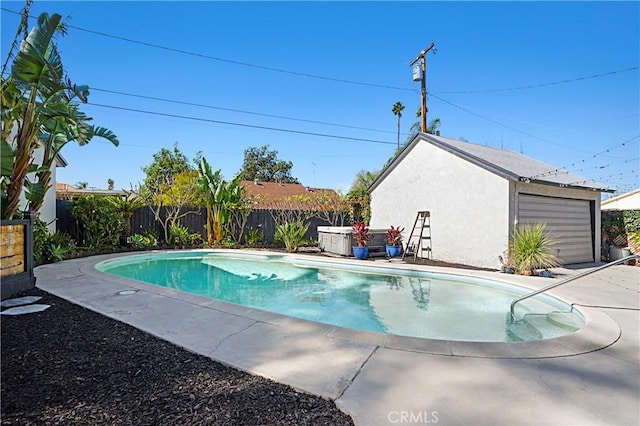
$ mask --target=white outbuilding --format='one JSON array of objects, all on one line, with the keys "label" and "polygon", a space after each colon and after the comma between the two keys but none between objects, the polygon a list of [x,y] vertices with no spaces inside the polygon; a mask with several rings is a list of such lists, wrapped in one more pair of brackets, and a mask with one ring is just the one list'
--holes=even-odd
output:
[{"label": "white outbuilding", "polygon": [[[404,227],[405,243],[411,233],[418,211],[430,211],[431,257],[437,260],[498,269],[500,265],[499,257],[506,251],[511,233],[518,224],[544,222],[555,243],[554,248],[558,257],[566,264],[599,261],[601,234],[600,230],[601,192],[612,192],[605,186],[518,153],[424,133],[420,133],[386,166],[369,188],[371,196],[371,227],[384,229],[391,225]],[[418,256],[425,252],[418,250]]]},{"label": "white outbuilding", "polygon": [[640,210],[640,188],[637,189],[602,201],[601,206],[601,210]]}]

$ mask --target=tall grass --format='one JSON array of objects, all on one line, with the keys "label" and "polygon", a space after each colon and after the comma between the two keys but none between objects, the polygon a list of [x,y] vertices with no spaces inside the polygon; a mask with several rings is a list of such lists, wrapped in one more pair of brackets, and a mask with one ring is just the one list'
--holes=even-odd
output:
[{"label": "tall grass", "polygon": [[545,269],[559,266],[562,262],[554,255],[552,247],[554,240],[547,234],[545,223],[537,223],[535,224],[523,224],[518,226],[511,236],[510,248],[516,268],[519,273],[529,273],[536,269]]}]

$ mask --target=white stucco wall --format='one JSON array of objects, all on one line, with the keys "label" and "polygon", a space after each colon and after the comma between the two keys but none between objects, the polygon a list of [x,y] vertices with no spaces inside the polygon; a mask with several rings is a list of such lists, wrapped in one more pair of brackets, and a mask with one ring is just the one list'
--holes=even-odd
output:
[{"label": "white stucco wall", "polygon": [[[56,196],[55,192],[56,174],[56,167],[54,162],[51,172],[51,183],[52,187],[46,192],[42,206],[40,210],[39,218],[43,221],[48,224],[48,228],[51,233],[56,232]],[[42,148],[37,148],[34,153],[34,164],[41,164],[44,153]],[[27,209],[28,205],[23,192],[21,197],[20,208],[23,211]],[[34,172],[28,175],[28,177],[33,183],[36,180]]]},{"label": "white stucco wall", "polygon": [[500,268],[499,257],[507,248],[510,226],[510,185],[508,180],[485,170],[426,142],[420,140],[402,161],[397,164],[371,193],[371,228],[387,228],[391,225],[405,227],[405,244],[419,210],[427,210],[431,212],[432,254],[434,259],[483,267]]},{"label": "white stucco wall", "polygon": [[602,210],[640,210],[640,190],[637,190],[634,192],[626,194],[606,200],[602,202]]}]

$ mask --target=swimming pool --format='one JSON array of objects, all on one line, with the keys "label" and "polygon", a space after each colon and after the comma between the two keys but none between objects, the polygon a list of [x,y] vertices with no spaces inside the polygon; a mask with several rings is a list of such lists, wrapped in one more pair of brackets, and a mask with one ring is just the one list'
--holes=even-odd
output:
[{"label": "swimming pool", "polygon": [[519,320],[513,325],[508,316],[510,301],[530,291],[516,286],[474,277],[428,272],[392,269],[378,266],[350,265],[276,255],[205,251],[182,253],[165,253],[135,256],[103,262],[96,267],[103,272],[259,309],[326,324],[393,335],[446,340],[490,342],[505,342],[543,340],[572,333],[582,327],[584,320],[581,314],[562,301],[546,295],[537,296],[519,304],[516,312]]}]

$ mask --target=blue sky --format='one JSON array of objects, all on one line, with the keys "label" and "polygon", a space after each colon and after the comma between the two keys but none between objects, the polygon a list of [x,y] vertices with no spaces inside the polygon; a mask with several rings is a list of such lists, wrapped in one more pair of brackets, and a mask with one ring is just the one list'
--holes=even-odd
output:
[{"label": "blue sky", "polygon": [[[92,87],[89,103],[82,108],[97,124],[115,131],[122,144],[117,148],[99,139],[84,147],[68,145],[62,153],[70,165],[58,171],[58,181],[72,184],[86,180],[90,187],[105,188],[110,177],[117,188],[128,189],[145,179],[141,168],[150,163],[155,152],[175,145],[191,159],[200,150],[214,169],[221,169],[227,180],[240,170],[246,148],[267,145],[282,159],[294,162],[292,174],[305,185],[347,191],[359,170],[378,171],[395,151],[397,119],[390,110],[397,100],[406,106],[401,123],[401,142],[405,140],[420,104],[420,84],[413,81],[409,62],[433,40],[438,51],[427,55],[428,119],[441,118],[441,135],[518,152],[625,192],[639,186],[640,127],[640,2],[65,2],[34,1],[31,16],[46,12],[68,16],[69,34],[58,40],[65,69],[72,81]],[[2,61],[18,25],[22,2],[1,1]]]}]

